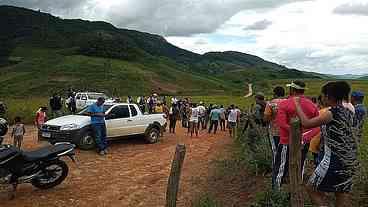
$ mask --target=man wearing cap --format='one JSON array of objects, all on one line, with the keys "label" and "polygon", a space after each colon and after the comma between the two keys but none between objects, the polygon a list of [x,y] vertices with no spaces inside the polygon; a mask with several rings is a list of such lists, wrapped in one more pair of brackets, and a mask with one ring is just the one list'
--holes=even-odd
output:
[{"label": "man wearing cap", "polygon": [[364,99],[364,93],[359,91],[353,91],[351,95],[351,101],[355,108],[354,127],[355,128],[356,128],[358,142],[359,142],[360,144],[363,133],[363,128],[365,119],[367,115],[367,110],[363,103]]},{"label": "man wearing cap", "polygon": [[106,100],[102,97],[97,98],[97,102],[89,106],[87,110],[88,115],[91,116],[91,122],[95,135],[95,141],[100,155],[104,155],[107,154],[107,147],[106,134],[105,115],[103,105],[105,101]]},{"label": "man wearing cap", "polygon": [[[297,117],[296,108],[294,101],[294,97],[300,97],[300,101],[303,111],[309,119],[318,116],[319,112],[317,106],[309,99],[304,96],[304,93],[306,89],[305,83],[301,81],[295,81],[286,85],[290,90],[290,94],[289,98],[279,103],[278,109],[276,117],[276,122],[280,129],[280,143],[277,148],[274,166],[275,168],[274,179],[276,187],[280,188],[286,177],[288,173],[289,151],[289,139],[290,123],[291,119]],[[302,160],[303,165],[305,158],[307,151],[308,153],[307,143],[302,143],[306,145],[305,146],[306,150],[303,149]],[[307,129],[302,129],[304,133]]]}]

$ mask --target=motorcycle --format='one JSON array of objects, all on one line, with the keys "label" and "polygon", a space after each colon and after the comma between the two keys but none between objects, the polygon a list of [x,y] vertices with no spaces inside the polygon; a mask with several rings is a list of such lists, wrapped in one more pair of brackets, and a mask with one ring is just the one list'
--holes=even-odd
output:
[{"label": "motorcycle", "polygon": [[10,145],[0,145],[0,185],[13,185],[13,194],[11,198],[14,198],[18,184],[29,183],[40,189],[47,189],[52,188],[60,184],[64,181],[68,174],[69,169],[67,164],[59,158],[66,156],[70,158],[75,163],[74,155],[75,157],[75,145],[68,143],[57,143],[57,144],[41,148],[34,151],[23,151]]}]

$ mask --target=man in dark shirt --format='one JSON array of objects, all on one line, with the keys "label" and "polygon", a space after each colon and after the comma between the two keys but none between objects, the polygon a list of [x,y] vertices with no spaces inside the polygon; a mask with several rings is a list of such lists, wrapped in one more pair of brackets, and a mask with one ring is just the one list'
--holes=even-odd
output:
[{"label": "man in dark shirt", "polygon": [[55,92],[52,97],[50,99],[49,103],[51,110],[53,119],[54,118],[56,118],[62,116],[62,99],[59,95],[58,96]]},{"label": "man in dark shirt", "polygon": [[365,120],[367,116],[367,109],[364,105],[363,103],[364,99],[364,93],[359,91],[353,91],[351,95],[351,101],[355,108],[354,127],[357,130],[355,130],[358,141],[360,143],[362,138],[363,132],[363,128]]}]

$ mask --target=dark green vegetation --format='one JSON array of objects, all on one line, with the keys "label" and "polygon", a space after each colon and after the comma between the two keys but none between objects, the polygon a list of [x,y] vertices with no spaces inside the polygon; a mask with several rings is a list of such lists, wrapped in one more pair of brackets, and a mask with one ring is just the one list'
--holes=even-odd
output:
[{"label": "dark green vegetation", "polygon": [[261,80],[270,79],[297,78],[316,78],[317,74],[305,73],[266,61],[258,57],[238,52],[213,52],[201,55],[179,48],[169,43],[161,36],[124,29],[119,29],[106,22],[93,22],[81,20],[71,20],[63,19],[41,12],[20,8],[0,5],[0,97],[47,96],[54,91],[64,90],[71,86],[81,90],[92,90],[105,91],[112,95],[136,95],[144,93],[149,93],[153,90],[168,94],[239,94],[243,92],[246,82],[256,83],[262,88],[264,84]]}]

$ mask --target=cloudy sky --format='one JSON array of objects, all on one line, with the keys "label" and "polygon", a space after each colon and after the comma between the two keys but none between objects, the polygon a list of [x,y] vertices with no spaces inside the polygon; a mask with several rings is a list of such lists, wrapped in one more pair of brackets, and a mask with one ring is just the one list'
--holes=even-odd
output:
[{"label": "cloudy sky", "polygon": [[172,43],[180,47],[199,53],[204,53],[210,51],[221,51],[234,50],[249,53],[294,68],[311,71],[336,74],[363,74],[368,73],[368,7],[368,0],[78,0],[0,0],[0,4],[13,5],[42,10],[64,18],[77,18],[108,21],[118,27],[133,29],[159,34],[164,36]]}]

